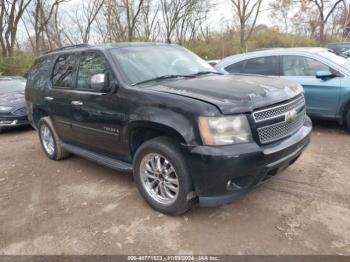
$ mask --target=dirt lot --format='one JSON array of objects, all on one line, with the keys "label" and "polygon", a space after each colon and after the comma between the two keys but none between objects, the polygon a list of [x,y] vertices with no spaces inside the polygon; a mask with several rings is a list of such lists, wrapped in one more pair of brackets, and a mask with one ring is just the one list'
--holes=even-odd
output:
[{"label": "dirt lot", "polygon": [[338,126],[321,123],[315,127],[311,145],[298,162],[282,174],[236,202],[219,208],[196,208],[182,217],[168,217],[160,214],[149,208],[138,193],[130,175],[116,172],[80,158],[76,157],[60,162],[49,161],[42,151],[35,131],[29,128],[3,133],[0,138],[0,254],[209,254],[350,254],[350,135],[345,133]]}]

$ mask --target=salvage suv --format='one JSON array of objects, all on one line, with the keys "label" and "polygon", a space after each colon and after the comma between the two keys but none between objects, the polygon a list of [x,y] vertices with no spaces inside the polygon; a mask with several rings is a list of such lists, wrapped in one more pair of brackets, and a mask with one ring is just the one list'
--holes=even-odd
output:
[{"label": "salvage suv", "polygon": [[135,182],[141,194],[150,206],[159,211],[171,215],[182,214],[198,202],[202,206],[215,206],[229,203],[275,175],[296,161],[309,143],[312,124],[305,112],[305,102],[302,88],[299,84],[271,77],[236,75],[222,75],[193,53],[177,45],[150,43],[121,43],[97,46],[82,45],[63,48],[49,52],[38,59],[28,74],[26,96],[30,122],[37,128],[44,152],[51,160],[61,160],[72,154],[80,156],[120,171],[133,172]]}]

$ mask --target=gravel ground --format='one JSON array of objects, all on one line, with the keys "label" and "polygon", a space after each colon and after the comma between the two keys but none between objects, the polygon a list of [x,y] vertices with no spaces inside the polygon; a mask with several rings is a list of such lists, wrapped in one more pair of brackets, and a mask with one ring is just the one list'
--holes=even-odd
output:
[{"label": "gravel ground", "polygon": [[336,124],[318,123],[313,132],[311,145],[295,165],[248,195],[229,205],[216,208],[195,208],[184,216],[176,217],[169,217],[151,210],[140,196],[129,174],[122,174],[77,157],[59,162],[48,160],[41,149],[36,132],[29,128],[10,131],[0,135],[0,254],[209,254],[341,254],[350,255],[350,135],[342,131]]}]

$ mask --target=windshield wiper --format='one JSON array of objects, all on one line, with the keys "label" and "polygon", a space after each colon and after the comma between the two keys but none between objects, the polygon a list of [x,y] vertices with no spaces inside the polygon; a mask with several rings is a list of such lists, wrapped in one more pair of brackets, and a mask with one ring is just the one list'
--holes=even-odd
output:
[{"label": "windshield wiper", "polygon": [[181,78],[195,78],[195,75],[165,75],[163,76],[157,77],[150,79],[149,79],[134,83],[131,85],[133,86],[146,83],[156,81],[170,79],[183,77]]},{"label": "windshield wiper", "polygon": [[194,74],[191,74],[191,76],[195,76],[193,77],[197,76],[210,74],[223,75],[223,73],[212,71],[201,71]]}]

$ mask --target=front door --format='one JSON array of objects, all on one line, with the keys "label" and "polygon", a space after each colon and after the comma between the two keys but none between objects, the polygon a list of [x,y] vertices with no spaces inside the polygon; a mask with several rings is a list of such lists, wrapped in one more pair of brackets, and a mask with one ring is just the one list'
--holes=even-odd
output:
[{"label": "front door", "polygon": [[120,101],[116,93],[105,93],[93,90],[90,82],[93,75],[100,74],[104,74],[108,76],[110,82],[113,77],[107,62],[102,53],[95,51],[89,51],[81,54],[77,77],[77,85],[75,90],[71,95],[71,118],[74,143],[82,147],[105,154],[119,157],[125,154],[125,149],[121,143],[121,128],[126,120],[125,115],[122,114]]},{"label": "front door", "polygon": [[335,77],[327,80],[317,79],[315,74],[319,71],[326,70],[339,74],[338,72],[321,62],[311,58],[300,56],[283,56],[282,61],[282,77],[299,83],[303,86],[305,93],[307,113],[311,115],[332,118],[336,116],[338,108],[340,96],[341,77]]}]

